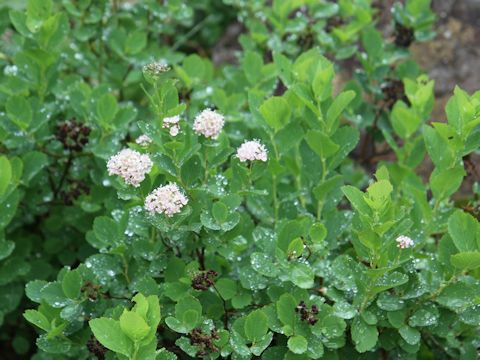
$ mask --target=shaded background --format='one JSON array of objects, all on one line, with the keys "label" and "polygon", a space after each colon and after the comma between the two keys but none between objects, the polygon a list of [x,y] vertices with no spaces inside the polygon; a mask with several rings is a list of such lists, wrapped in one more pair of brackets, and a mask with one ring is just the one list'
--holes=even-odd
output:
[{"label": "shaded background", "polygon": [[433,0],[433,8],[439,17],[436,26],[437,36],[430,42],[413,45],[411,50],[422,68],[426,70],[435,81],[436,104],[432,116],[432,120],[445,120],[444,107],[456,84],[470,93],[480,89],[480,0]]}]

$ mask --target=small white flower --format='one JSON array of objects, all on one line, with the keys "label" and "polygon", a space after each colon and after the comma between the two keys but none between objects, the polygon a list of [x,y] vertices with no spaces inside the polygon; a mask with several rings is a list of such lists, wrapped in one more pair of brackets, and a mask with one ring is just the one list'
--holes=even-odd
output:
[{"label": "small white flower", "polygon": [[397,243],[397,247],[401,249],[412,247],[414,244],[413,240],[410,237],[402,235],[398,237],[397,237],[396,241]]},{"label": "small white flower", "polygon": [[213,110],[209,109],[205,109],[195,117],[193,128],[196,133],[204,136],[208,138],[215,139],[217,138],[225,123],[223,115]]},{"label": "small white flower", "polygon": [[4,67],[4,75],[9,76],[16,76],[18,72],[18,67],[15,65],[8,65]]},{"label": "small white flower", "polygon": [[183,207],[188,203],[188,198],[186,197],[175,183],[171,183],[154,189],[146,198],[144,207],[152,214],[158,213],[159,214],[164,214],[169,217],[171,217],[175,214],[180,212]]},{"label": "small white flower", "polygon": [[170,128],[170,132],[169,130],[171,136],[176,137],[174,136],[178,135],[179,131],[179,126],[172,126],[174,127]]},{"label": "small white flower", "polygon": [[117,175],[123,178],[126,183],[136,187],[145,179],[145,175],[152,169],[153,164],[149,157],[134,150],[128,149],[124,149],[110,158],[107,164],[107,167],[109,175]]},{"label": "small white flower", "polygon": [[145,147],[152,143],[152,139],[146,135],[141,135],[136,139],[136,143],[141,146],[143,146]]},{"label": "small white flower", "polygon": [[267,161],[267,150],[264,145],[259,142],[260,141],[255,139],[250,141],[245,141],[237,150],[237,156],[241,162],[245,162],[249,160],[252,161],[257,160],[265,162]]},{"label": "small white flower", "polygon": [[174,136],[178,135],[180,128],[179,124],[178,124],[180,120],[180,115],[175,115],[177,116],[168,117],[164,118],[162,127],[168,129],[169,129],[170,135]]}]

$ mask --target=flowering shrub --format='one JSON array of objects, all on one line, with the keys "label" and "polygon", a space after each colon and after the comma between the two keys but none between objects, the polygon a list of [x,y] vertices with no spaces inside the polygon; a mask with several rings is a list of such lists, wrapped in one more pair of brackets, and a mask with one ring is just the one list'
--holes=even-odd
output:
[{"label": "flowering shrub", "polygon": [[[471,156],[480,146],[480,92],[470,95],[457,87],[446,106],[447,123],[431,121],[434,85],[409,56],[408,47],[412,41],[429,39],[434,18],[427,0],[411,0],[393,8],[394,38],[385,40],[374,24],[376,9],[370,0],[328,2],[306,1],[274,1],[269,7],[262,1],[165,1],[71,1],[27,0],[25,9],[2,9],[1,77],[0,154],[0,345],[8,358],[29,356],[33,359],[166,359],[207,358],[318,359],[369,358],[476,359],[480,325],[480,226],[478,222],[477,185],[470,185]],[[215,67],[208,58],[190,52],[210,48],[226,26],[214,10],[220,7],[232,19],[236,13],[245,26],[237,63]],[[351,80],[338,84],[334,61],[348,58],[356,64]],[[427,176],[419,170],[429,160],[434,168]],[[206,13],[212,14],[194,25]]]}]

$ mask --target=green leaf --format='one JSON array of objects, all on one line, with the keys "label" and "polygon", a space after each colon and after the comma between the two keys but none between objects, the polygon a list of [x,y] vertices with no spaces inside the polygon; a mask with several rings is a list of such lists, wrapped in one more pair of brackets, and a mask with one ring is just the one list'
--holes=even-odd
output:
[{"label": "green leaf", "polygon": [[406,314],[406,309],[401,309],[403,310],[391,311],[387,312],[387,317],[390,324],[394,327],[398,329],[402,327],[404,325]]},{"label": "green leaf", "polygon": [[121,330],[132,340],[135,342],[137,342],[146,337],[150,330],[150,328],[144,319],[138,314],[136,312],[124,310],[124,311],[120,317],[119,322]]},{"label": "green leaf", "polygon": [[102,126],[105,126],[113,121],[118,110],[117,99],[111,94],[107,93],[100,97],[101,98],[97,101],[96,110],[99,121]]},{"label": "green leaf", "polygon": [[371,212],[370,208],[366,201],[365,202],[364,193],[360,191],[360,190],[353,186],[348,185],[341,188],[341,189],[349,201],[355,209],[357,211],[361,214],[367,215]]},{"label": "green leaf", "polygon": [[417,344],[420,340],[420,333],[417,329],[404,325],[399,330],[399,332],[402,337],[408,344],[413,345]]},{"label": "green leaf", "polygon": [[250,351],[251,351],[253,355],[260,356],[261,356],[264,351],[270,344],[273,338],[273,333],[269,331],[264,337],[252,344],[251,348],[250,346]]},{"label": "green leaf", "polygon": [[143,50],[146,47],[147,43],[147,33],[143,31],[139,30],[135,30],[137,31],[130,32],[126,39],[125,44],[125,53],[130,54],[136,54]]},{"label": "green leaf", "polygon": [[333,79],[335,74],[333,64],[324,58],[319,64],[321,65],[317,68],[312,80],[312,89],[314,93],[316,99],[320,102],[324,101],[329,98],[332,94],[333,85]]},{"label": "green leaf", "polygon": [[447,139],[440,135],[437,130],[430,126],[425,126],[423,129],[423,136],[425,141],[425,145],[429,155],[435,166],[441,169],[446,169],[452,165],[455,160],[455,156],[454,152]]},{"label": "green leaf", "polygon": [[212,207],[212,212],[213,216],[217,222],[221,224],[227,220],[228,214],[229,213],[228,208],[224,203],[220,202],[215,202]]},{"label": "green leaf", "polygon": [[43,23],[41,30],[38,35],[38,41],[43,49],[47,50],[53,50],[62,43],[69,29],[68,23],[68,19],[66,15],[62,13],[57,13],[56,15],[52,16]]},{"label": "green leaf", "polygon": [[316,323],[312,329],[312,333],[319,335],[318,329],[324,335],[328,338],[335,338],[341,336],[344,332],[346,328],[346,323],[343,319],[336,316],[332,314],[328,314],[324,316],[320,316],[319,322]]},{"label": "green leaf", "polygon": [[430,177],[430,185],[432,192],[434,196],[437,201],[441,201],[449,197],[457,191],[461,184],[466,173],[463,166],[456,166],[456,167],[444,170],[440,170],[439,168],[435,168]]},{"label": "green leaf", "polygon": [[438,303],[454,311],[459,312],[464,311],[467,307],[471,305],[476,304],[476,299],[480,291],[480,285],[476,283],[464,281],[458,281],[458,282],[451,284],[444,288],[444,289],[436,299]]},{"label": "green leaf", "polygon": [[309,233],[309,235],[313,243],[318,245],[324,241],[327,235],[327,229],[324,224],[318,223],[316,223],[311,226]]},{"label": "green leaf", "polygon": [[112,246],[120,242],[123,238],[120,230],[118,225],[112,218],[105,216],[100,216],[95,218],[94,222],[93,227],[94,232],[97,239],[106,245]]},{"label": "green leaf", "polygon": [[287,293],[282,295],[276,303],[277,313],[278,319],[285,325],[287,325],[294,329],[295,323],[295,318],[296,316],[295,309],[297,305],[297,302],[293,296]]},{"label": "green leaf", "polygon": [[307,351],[308,343],[306,339],[303,336],[299,335],[295,335],[297,336],[290,337],[288,340],[287,345],[290,351],[291,351],[296,354],[302,354],[306,352]]},{"label": "green leaf", "polygon": [[408,322],[410,326],[415,327],[420,327],[433,326],[437,325],[440,315],[438,310],[436,306],[432,304],[427,304],[418,310],[410,317]]},{"label": "green leaf", "polygon": [[455,245],[460,252],[472,252],[477,250],[477,240],[476,242],[477,233],[479,233],[479,225],[477,220],[471,215],[460,210],[456,210],[448,219],[448,231]]},{"label": "green leaf", "polygon": [[11,96],[7,101],[5,105],[6,110],[7,114],[12,121],[18,126],[23,129],[27,129],[33,118],[33,112],[30,104],[24,97],[20,96]]},{"label": "green leaf", "polygon": [[70,340],[66,338],[50,337],[49,334],[43,334],[37,339],[36,344],[39,349],[45,352],[55,354],[64,354],[68,353],[71,349],[72,344]]},{"label": "green leaf", "polygon": [[[186,161],[181,168],[181,177],[184,181],[187,186],[192,186],[198,181],[203,179],[205,172],[205,170],[199,158],[196,154]],[[163,158],[159,157],[156,159],[160,160],[160,159],[165,161],[164,166],[169,166],[168,161],[169,163],[170,158]],[[168,167],[164,168],[169,172],[171,171]]]},{"label": "green leaf", "polygon": [[297,238],[293,240],[292,240],[289,245],[287,249],[287,253],[288,257],[295,258],[302,256],[303,252],[305,246],[303,241],[301,238]]},{"label": "green leaf", "polygon": [[343,177],[339,175],[336,175],[318,184],[313,190],[316,199],[320,201],[325,199],[332,191],[337,189],[341,187],[342,184],[343,186]]},{"label": "green leaf", "polygon": [[250,84],[255,85],[260,81],[262,75],[263,61],[262,57],[258,53],[250,51],[246,51],[244,55],[243,62],[243,68],[246,77]]},{"label": "green leaf", "polygon": [[0,155],[0,197],[4,194],[7,189],[12,177],[12,170],[11,165],[7,157],[2,155],[1,157]]},{"label": "green leaf", "polygon": [[259,110],[265,120],[270,127],[276,132],[281,129],[287,125],[290,119],[291,113],[290,107],[287,101],[282,97],[276,97],[274,96],[264,101]]},{"label": "green leaf", "polygon": [[61,283],[63,291],[66,296],[71,299],[75,299],[79,297],[82,284],[82,280],[81,276],[77,270],[68,271],[64,276]]},{"label": "green leaf", "polygon": [[65,297],[61,284],[57,282],[51,282],[44,286],[41,290],[41,298],[45,301],[51,306],[55,308],[61,308],[71,303],[71,300]]},{"label": "green leaf", "polygon": [[253,269],[260,274],[269,277],[274,277],[278,275],[278,271],[275,265],[272,261],[272,257],[263,252],[255,252],[250,255],[250,263]]},{"label": "green leaf", "polygon": [[392,193],[393,189],[391,183],[387,180],[380,180],[368,186],[367,191],[368,196],[365,200],[371,208],[375,210],[379,210],[383,208],[388,202],[390,198],[390,194]]},{"label": "green leaf", "polygon": [[178,359],[176,355],[173,353],[169,351],[164,348],[161,349],[157,351],[156,360],[176,360]]},{"label": "green leaf", "polygon": [[268,318],[263,311],[259,309],[251,312],[246,318],[245,322],[244,327],[245,334],[248,340],[255,343],[264,337],[268,330],[267,322]]},{"label": "green leaf", "polygon": [[334,155],[338,151],[340,147],[335,143],[325,134],[320,131],[316,130],[309,130],[306,135],[305,139],[307,143],[314,152],[322,159],[326,159]]},{"label": "green leaf", "polygon": [[368,351],[374,348],[377,342],[378,338],[378,331],[375,325],[369,325],[360,317],[356,317],[353,322],[351,328],[351,332],[352,340],[354,341],[356,350],[361,353]]},{"label": "green leaf", "polygon": [[224,300],[229,300],[233,298],[237,292],[237,286],[236,282],[230,279],[226,278],[222,278],[217,281],[216,282],[215,286]]},{"label": "green leaf", "polygon": [[190,86],[188,82],[193,79],[198,81],[205,77],[208,62],[196,54],[192,54],[185,58],[183,62],[183,68],[190,79],[186,80],[189,87]]},{"label": "green leaf", "polygon": [[391,113],[391,119],[392,125],[396,132],[402,139],[406,139],[410,137],[418,128],[421,124],[422,120],[419,115],[418,115],[403,102],[400,101],[395,104]]},{"label": "green leaf", "polygon": [[189,329],[193,329],[197,324],[200,318],[200,313],[192,309],[185,311],[182,316],[182,322],[188,330]]},{"label": "green leaf", "polygon": [[202,307],[200,302],[195,297],[191,296],[184,296],[175,306],[175,317],[179,320],[183,320],[184,318],[184,313],[188,311],[193,311],[197,313],[197,319],[199,319],[201,315],[202,311]]},{"label": "green leaf", "polygon": [[9,17],[12,25],[22,36],[27,37],[31,34],[29,30],[26,25],[26,18],[27,20],[26,13],[23,11],[18,11],[14,9],[10,9],[9,13]]},{"label": "green leaf", "polygon": [[0,240],[0,260],[2,260],[6,258],[11,255],[11,254],[15,248],[15,243],[12,241],[4,240]]},{"label": "green leaf", "polygon": [[37,174],[46,166],[48,165],[49,160],[46,154],[36,151],[32,151],[27,153],[22,157],[24,168],[22,179],[23,182],[28,185],[31,179]]},{"label": "green leaf", "polygon": [[52,9],[53,4],[52,0],[28,0],[26,9],[27,17],[26,25],[31,32],[37,32],[40,28],[44,21],[50,16]]},{"label": "green leaf", "polygon": [[300,288],[305,289],[311,289],[314,285],[314,277],[315,275],[312,269],[308,264],[302,263],[298,263],[294,265],[290,275],[290,279],[294,284]]},{"label": "green leaf", "polygon": [[408,282],[409,277],[405,274],[395,271],[394,272],[388,273],[379,278],[373,285],[374,285],[372,289],[375,293],[379,292],[395,287],[402,285]]},{"label": "green leaf", "polygon": [[293,72],[296,78],[297,79],[302,82],[311,82],[317,73],[330,68],[333,72],[333,64],[327,59],[322,55],[319,48],[313,48],[301,54],[295,61],[293,65]]},{"label": "green leaf", "polygon": [[296,238],[304,236],[304,228],[300,222],[296,220],[290,220],[283,225],[280,230],[277,239],[277,247],[281,249],[282,251],[286,252],[291,241]]},{"label": "green leaf", "polygon": [[462,252],[451,256],[450,260],[453,266],[462,270],[473,270],[480,267],[480,252],[476,251],[474,252]]},{"label": "green leaf", "polygon": [[357,128],[350,126],[345,125],[341,127],[332,135],[332,139],[335,143],[340,145],[340,149],[335,154],[329,161],[328,165],[328,169],[332,170],[339,166],[345,159],[350,152],[355,148],[359,141],[360,134]]},{"label": "green leaf", "polygon": [[165,322],[168,327],[174,331],[178,333],[184,333],[184,334],[188,333],[191,329],[186,327],[183,323],[183,322],[174,317],[170,316],[169,316],[165,318]]},{"label": "green leaf", "polygon": [[26,310],[23,315],[26,320],[45,331],[50,331],[51,327],[50,323],[44,314],[36,310]]},{"label": "green leaf", "polygon": [[381,309],[387,311],[394,311],[402,309],[405,305],[404,301],[402,300],[397,296],[390,294],[387,292],[382,292],[379,296],[377,300],[377,306]]},{"label": "green leaf", "polygon": [[25,288],[25,292],[28,298],[33,301],[39,303],[41,302],[41,290],[47,283],[46,281],[42,280],[35,280],[28,282]]},{"label": "green leaf", "polygon": [[327,112],[326,121],[327,128],[329,133],[330,133],[339,126],[334,126],[336,121],[348,105],[354,99],[356,95],[354,91],[349,90],[343,92],[338,95],[330,106]]},{"label": "green leaf", "polygon": [[14,191],[8,195],[0,204],[0,229],[8,225],[13,218],[16,212],[20,199],[20,195],[19,191]]},{"label": "green leaf", "polygon": [[384,42],[381,33],[373,27],[369,27],[362,32],[362,43],[364,47],[369,59],[372,59],[371,61],[376,61],[374,59],[376,59],[382,55],[382,49]]},{"label": "green leaf", "polygon": [[311,359],[320,359],[323,357],[324,353],[324,347],[321,338],[319,338],[315,336],[308,336],[307,339],[308,343],[307,354],[310,360]]},{"label": "green leaf", "polygon": [[120,326],[119,322],[112,319],[101,317],[103,318],[93,319],[89,321],[89,325],[96,339],[104,346],[110,350],[124,355],[129,357],[132,351],[133,346],[132,342],[122,330]]}]

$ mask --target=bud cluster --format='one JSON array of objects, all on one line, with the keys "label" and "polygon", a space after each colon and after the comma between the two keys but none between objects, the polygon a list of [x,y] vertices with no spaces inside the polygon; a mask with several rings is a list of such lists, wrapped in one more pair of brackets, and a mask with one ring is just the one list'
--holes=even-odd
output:
[{"label": "bud cluster", "polygon": [[218,351],[218,348],[214,345],[214,341],[219,339],[218,333],[215,329],[211,330],[210,335],[204,334],[200,328],[194,328],[189,335],[191,345],[200,347],[196,354],[196,357],[208,356],[210,353]]},{"label": "bud cluster", "polygon": [[79,152],[82,151],[83,147],[87,144],[89,140],[88,137],[91,131],[91,129],[87,126],[79,123],[74,119],[60,124],[57,127],[56,138],[62,143],[65,150],[71,150]]},{"label": "bud cluster", "polygon": [[385,105],[390,109],[392,109],[394,104],[400,99],[408,105],[410,104],[405,92],[403,81],[396,79],[387,79],[381,87],[384,97]]},{"label": "bud cluster", "polygon": [[92,282],[88,281],[81,287],[81,292],[86,294],[89,299],[94,301],[97,300],[98,296],[98,293],[101,287],[100,285],[93,284]]},{"label": "bud cluster", "polygon": [[96,338],[92,336],[87,342],[86,346],[87,346],[88,351],[94,355],[97,359],[101,360],[105,359],[105,353],[107,352],[107,348],[102,345]]},{"label": "bud cluster", "polygon": [[145,76],[150,77],[153,79],[157,79],[160,75],[169,71],[170,67],[166,64],[159,62],[153,62],[143,66],[143,72]]},{"label": "bud cluster", "polygon": [[213,270],[209,270],[207,271],[203,271],[201,272],[192,279],[192,283],[191,285],[193,289],[205,291],[206,290],[212,286],[215,285],[215,277],[219,274]]},{"label": "bud cluster", "polygon": [[82,194],[88,194],[90,191],[89,187],[82,181],[72,180],[68,179],[68,191],[62,191],[61,190],[60,195],[65,205],[72,205],[74,201],[78,199]]},{"label": "bud cluster", "polygon": [[295,309],[295,312],[299,313],[302,321],[306,321],[307,322],[311,325],[315,325],[318,321],[317,316],[319,311],[317,305],[313,304],[309,310],[305,303],[302,299]]},{"label": "bud cluster", "polygon": [[404,47],[407,48],[412,44],[415,39],[414,29],[407,27],[397,22],[395,25],[395,34],[394,32],[395,40],[395,44],[400,47]]}]

